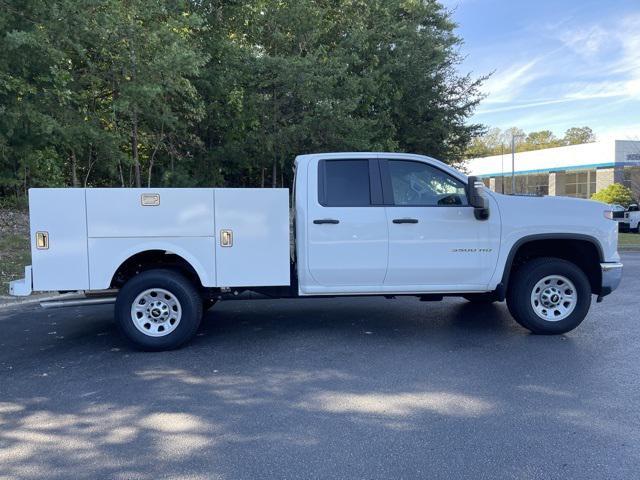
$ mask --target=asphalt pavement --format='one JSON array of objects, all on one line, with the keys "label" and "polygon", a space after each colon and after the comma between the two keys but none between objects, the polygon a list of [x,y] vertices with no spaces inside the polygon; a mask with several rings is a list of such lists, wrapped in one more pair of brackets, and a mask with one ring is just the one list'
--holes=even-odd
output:
[{"label": "asphalt pavement", "polygon": [[43,310],[34,305],[0,309],[0,479],[18,478],[211,479],[495,479],[627,479],[640,478],[640,254],[624,254],[625,272],[621,287],[599,305],[594,302],[589,316],[578,329],[563,336],[533,336],[512,321],[504,304],[476,306],[456,298],[432,303],[410,298],[388,300],[380,298],[232,301],[216,305],[207,315],[197,338],[182,350],[148,354],[131,350],[114,328],[111,306]]}]

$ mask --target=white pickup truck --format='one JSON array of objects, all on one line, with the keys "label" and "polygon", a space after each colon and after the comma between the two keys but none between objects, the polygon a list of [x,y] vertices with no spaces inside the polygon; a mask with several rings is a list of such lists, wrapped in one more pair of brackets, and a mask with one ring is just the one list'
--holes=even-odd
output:
[{"label": "white pickup truck", "polygon": [[115,303],[115,316],[124,335],[141,349],[158,350],[175,348],[193,338],[204,311],[218,300],[249,297],[392,296],[409,295],[434,301],[446,296],[461,296],[472,302],[505,301],[515,320],[534,333],[559,334],[577,327],[589,311],[592,294],[600,300],[617,288],[623,272],[617,249],[617,225],[607,204],[571,198],[505,196],[486,189],[481,182],[427,156],[391,153],[332,153],[297,156],[291,225],[288,189],[169,188],[119,189],[33,189],[29,191],[32,265],[25,268],[25,278],[9,284],[12,295],[28,295],[35,291],[77,292],[84,296],[50,302],[48,306]]},{"label": "white pickup truck", "polygon": [[620,232],[631,232],[640,233],[640,207],[636,204],[632,204],[626,209],[618,205],[612,205],[612,207],[614,218],[618,223]]}]

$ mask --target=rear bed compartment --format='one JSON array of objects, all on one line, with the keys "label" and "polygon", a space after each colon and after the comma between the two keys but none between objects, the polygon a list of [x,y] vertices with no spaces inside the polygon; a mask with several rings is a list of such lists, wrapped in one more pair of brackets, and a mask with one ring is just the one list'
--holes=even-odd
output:
[{"label": "rear bed compartment", "polygon": [[[30,207],[33,290],[100,290],[109,288],[113,274],[124,261],[137,253],[148,250],[161,250],[181,256],[194,267],[204,287],[278,286],[290,283],[289,252],[289,198],[287,189],[101,189],[31,189],[29,193]],[[46,247],[36,245],[37,232],[43,232],[47,238]],[[221,242],[224,234],[227,246]]]}]

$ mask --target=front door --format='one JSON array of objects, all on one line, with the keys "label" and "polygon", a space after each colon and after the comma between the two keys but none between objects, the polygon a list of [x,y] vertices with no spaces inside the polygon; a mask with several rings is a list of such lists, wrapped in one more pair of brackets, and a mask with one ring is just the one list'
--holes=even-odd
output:
[{"label": "front door", "polygon": [[306,219],[308,236],[307,242],[308,268],[310,276],[316,284],[315,293],[329,293],[333,291],[341,293],[375,291],[383,285],[387,266],[388,252],[388,228],[382,198],[380,175],[376,159],[321,159],[316,165],[312,165],[308,177],[308,214]]},{"label": "front door", "polygon": [[380,164],[384,189],[389,231],[389,262],[385,282],[385,286],[398,286],[399,290],[448,291],[481,290],[487,287],[496,265],[499,243],[499,219],[494,211],[489,220],[479,221],[474,216],[474,209],[468,205],[464,183],[436,167],[420,161],[382,159]]}]

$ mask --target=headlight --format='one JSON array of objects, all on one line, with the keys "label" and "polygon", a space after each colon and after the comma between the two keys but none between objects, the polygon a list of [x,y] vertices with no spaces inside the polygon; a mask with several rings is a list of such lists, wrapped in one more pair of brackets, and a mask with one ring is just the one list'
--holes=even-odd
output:
[{"label": "headlight", "polygon": [[614,218],[613,211],[609,210],[605,210],[603,213],[603,214],[606,219],[613,220]]}]

